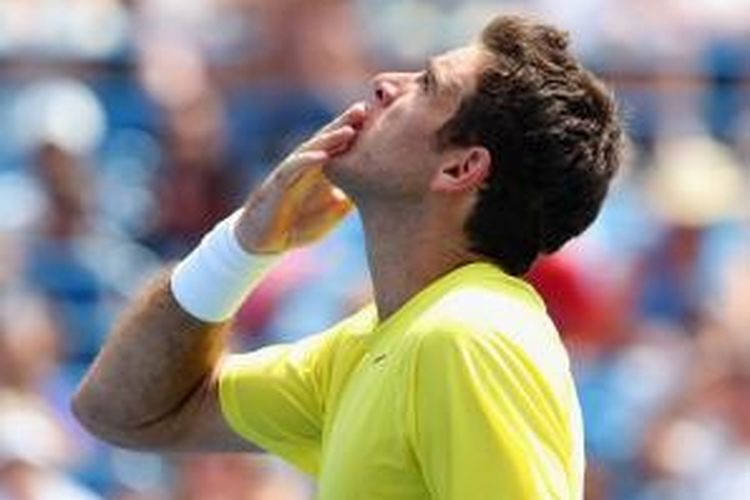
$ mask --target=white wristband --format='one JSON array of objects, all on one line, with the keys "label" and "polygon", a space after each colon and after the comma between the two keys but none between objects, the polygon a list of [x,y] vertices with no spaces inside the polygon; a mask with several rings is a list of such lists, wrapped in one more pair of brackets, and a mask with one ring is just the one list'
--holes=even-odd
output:
[{"label": "white wristband", "polygon": [[242,211],[240,209],[218,224],[204,237],[199,245],[175,267],[171,277],[171,290],[176,300],[186,312],[205,322],[222,322],[231,318],[238,310],[251,291],[260,281],[263,276],[280,257],[275,255],[252,255],[245,251],[240,245],[235,234],[235,225]]}]

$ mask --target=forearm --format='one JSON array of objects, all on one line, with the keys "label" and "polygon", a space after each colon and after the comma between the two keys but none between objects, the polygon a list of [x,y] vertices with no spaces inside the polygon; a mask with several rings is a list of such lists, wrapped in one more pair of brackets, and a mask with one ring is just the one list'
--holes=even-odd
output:
[{"label": "forearm", "polygon": [[138,446],[136,441],[169,440],[171,435],[179,433],[182,413],[187,416],[186,404],[202,399],[195,394],[208,388],[223,351],[225,325],[205,323],[184,312],[174,298],[170,289],[168,271],[157,276],[123,313],[74,397],[73,406],[75,414],[84,425],[101,438],[120,444]]},{"label": "forearm", "polygon": [[323,164],[350,147],[356,135],[354,125],[363,123],[365,111],[362,106],[353,106],[288,156],[249,198],[245,207],[217,225],[175,269],[173,275],[164,272],[129,306],[113,330],[74,398],[73,407],[76,416],[93,434],[118,445],[154,449],[244,449],[224,420],[220,406],[217,376],[224,346],[225,327],[248,295],[282,253],[288,250],[317,240],[336,225],[352,207],[351,201],[331,184],[323,173]]}]

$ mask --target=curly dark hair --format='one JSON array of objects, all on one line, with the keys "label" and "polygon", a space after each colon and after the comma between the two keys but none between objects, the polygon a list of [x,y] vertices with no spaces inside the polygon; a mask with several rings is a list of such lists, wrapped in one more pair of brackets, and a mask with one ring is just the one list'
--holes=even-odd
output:
[{"label": "curly dark hair", "polygon": [[456,113],[437,133],[439,147],[482,145],[491,152],[492,168],[488,180],[479,193],[477,202],[465,225],[472,250],[489,258],[510,274],[523,275],[539,255],[552,253],[589,226],[597,216],[620,160],[622,133],[614,97],[595,76],[584,68],[568,50],[568,35],[553,27],[519,16],[499,16],[491,21],[482,32],[481,44],[491,55],[491,61],[478,75],[476,91],[462,101]]}]

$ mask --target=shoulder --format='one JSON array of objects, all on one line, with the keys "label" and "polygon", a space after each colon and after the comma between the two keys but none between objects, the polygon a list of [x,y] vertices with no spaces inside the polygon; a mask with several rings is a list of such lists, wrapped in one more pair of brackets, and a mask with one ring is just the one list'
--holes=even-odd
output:
[{"label": "shoulder", "polygon": [[320,339],[319,341],[325,343],[328,349],[334,352],[346,352],[352,348],[359,349],[364,341],[372,334],[378,323],[376,306],[372,303],[369,303],[356,312],[340,321],[319,335]]},{"label": "shoulder", "polygon": [[228,357],[223,364],[222,378],[239,372],[256,371],[271,366],[278,366],[280,362],[288,366],[293,366],[315,371],[328,372],[330,365],[356,354],[356,346],[361,343],[358,339],[371,330],[373,312],[371,306],[367,306],[319,333],[311,335],[290,343],[284,343],[272,344],[256,350],[247,352],[234,354]]},{"label": "shoulder", "polygon": [[459,337],[498,332],[512,336],[517,336],[530,330],[536,332],[554,330],[543,301],[531,285],[521,279],[508,275],[492,264],[480,262],[468,265],[453,272],[442,280],[442,286],[432,287],[430,304],[420,314],[419,323],[423,330],[448,330]]},{"label": "shoulder", "polygon": [[377,323],[377,313],[374,304],[370,303],[326,329],[320,333],[306,338],[303,341],[307,340],[326,345],[331,348],[341,347],[345,344],[353,342],[356,343],[371,333]]},{"label": "shoulder", "polygon": [[418,330],[421,357],[427,357],[445,361],[445,357],[458,355],[466,361],[477,360],[497,365],[512,364],[543,375],[548,380],[558,379],[569,372],[569,359],[556,329],[543,306],[515,293],[507,293],[494,287],[467,286],[450,290],[422,316]]},{"label": "shoulder", "polygon": [[454,288],[446,293],[421,315],[419,325],[423,335],[436,336],[459,342],[463,341],[470,342],[499,335],[506,338],[517,339],[524,337],[548,336],[556,332],[555,328],[542,304],[533,303],[523,296],[507,292],[501,289],[476,285],[469,285]]},{"label": "shoulder", "polygon": [[373,304],[369,304],[360,310],[340,321],[323,332],[306,338],[292,345],[290,354],[294,357],[306,358],[310,364],[314,364],[319,370],[332,376],[336,374],[348,373],[362,356],[366,339],[371,336],[377,322],[377,313]]}]

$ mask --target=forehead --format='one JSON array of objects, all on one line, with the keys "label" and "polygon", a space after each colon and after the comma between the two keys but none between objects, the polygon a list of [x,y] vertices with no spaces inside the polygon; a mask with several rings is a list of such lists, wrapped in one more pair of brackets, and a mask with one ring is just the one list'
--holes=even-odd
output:
[{"label": "forehead", "polygon": [[487,63],[488,55],[479,45],[470,45],[443,53],[431,59],[432,66],[438,80],[445,90],[459,98],[470,94],[475,90],[480,69]]}]

